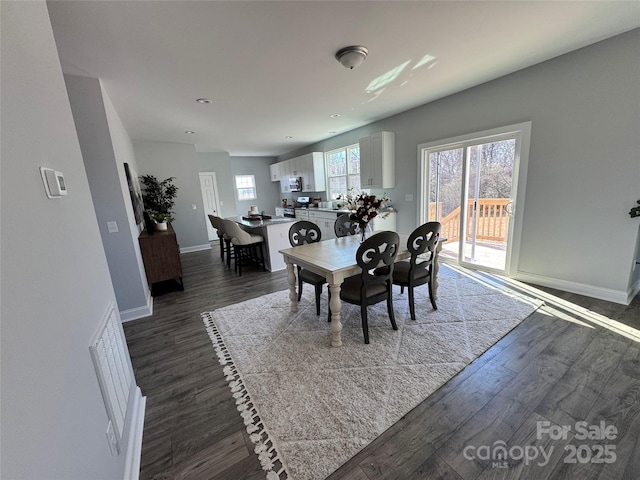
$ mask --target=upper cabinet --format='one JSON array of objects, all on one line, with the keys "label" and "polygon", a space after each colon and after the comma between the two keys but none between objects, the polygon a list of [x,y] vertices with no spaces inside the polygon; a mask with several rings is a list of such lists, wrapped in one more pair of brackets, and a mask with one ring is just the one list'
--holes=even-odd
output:
[{"label": "upper cabinet", "polygon": [[302,176],[303,182],[303,192],[314,192],[325,191],[325,179],[324,156],[323,152],[313,152],[297,158],[299,162],[300,172],[298,176]]},{"label": "upper cabinet", "polygon": [[270,176],[272,181],[281,181],[281,193],[290,193],[289,182],[289,177],[302,177],[303,192],[320,192],[326,189],[325,185],[324,152],[313,152],[308,154],[270,165]]},{"label": "upper cabinet", "polygon": [[395,187],[395,133],[384,131],[359,139],[360,155],[360,170],[361,188],[391,188]]}]

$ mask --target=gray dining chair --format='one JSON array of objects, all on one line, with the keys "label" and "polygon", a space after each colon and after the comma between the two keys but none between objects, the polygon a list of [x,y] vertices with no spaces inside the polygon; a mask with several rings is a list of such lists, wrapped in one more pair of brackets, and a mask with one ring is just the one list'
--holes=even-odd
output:
[{"label": "gray dining chair", "polygon": [[[300,245],[318,242],[321,240],[321,230],[315,223],[303,220],[294,223],[289,230],[289,240],[292,247],[300,246]],[[316,314],[320,316],[320,299],[323,286],[326,282],[325,277],[298,266],[297,265],[298,281],[298,301],[301,300],[303,286],[303,282],[313,285],[315,290]]]},{"label": "gray dining chair", "polygon": [[[393,267],[393,284],[401,286],[401,294],[407,286],[411,319],[416,320],[415,310],[414,289],[419,286],[427,284],[430,301],[433,309],[437,310],[434,285],[436,281],[435,264],[437,260],[437,250],[441,229],[440,222],[433,221],[424,224],[416,228],[410,235],[407,241],[407,247],[411,255],[410,260],[396,262]],[[376,273],[385,273],[386,266],[377,270]]]},{"label": "gray dining chair", "polygon": [[[371,236],[362,243],[356,253],[356,262],[362,270],[360,274],[346,278],[341,286],[340,297],[344,302],[361,306],[361,318],[365,344],[369,344],[369,337],[367,307],[386,300],[389,318],[393,329],[398,330],[394,315],[392,297],[393,288],[392,284],[395,259],[399,249],[399,236],[396,232],[382,231]],[[383,268],[387,270],[380,272],[376,271]]]},{"label": "gray dining chair", "polygon": [[344,237],[350,235],[354,235],[359,232],[360,227],[358,223],[350,218],[350,214],[345,213],[336,218],[334,225],[334,231],[337,238]]}]

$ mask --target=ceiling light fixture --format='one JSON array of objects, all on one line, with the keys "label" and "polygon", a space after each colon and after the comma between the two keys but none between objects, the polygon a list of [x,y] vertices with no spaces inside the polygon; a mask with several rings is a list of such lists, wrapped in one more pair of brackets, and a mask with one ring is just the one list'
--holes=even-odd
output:
[{"label": "ceiling light fixture", "polygon": [[184,132],[187,134],[194,134],[197,132],[188,130]]},{"label": "ceiling light fixture", "polygon": [[335,54],[335,58],[346,68],[353,69],[361,64],[365,59],[368,53],[368,49],[363,46],[357,45],[355,46],[351,46],[345,47],[341,49]]},{"label": "ceiling light fixture", "polygon": [[339,118],[341,115],[337,113],[333,113],[335,114],[331,114],[330,117],[331,118]]},{"label": "ceiling light fixture", "polygon": [[212,100],[205,98],[200,98],[195,101],[201,104],[211,104],[212,102]]},{"label": "ceiling light fixture", "polygon": [[288,139],[293,139],[293,137],[291,136],[286,136],[283,138]]}]

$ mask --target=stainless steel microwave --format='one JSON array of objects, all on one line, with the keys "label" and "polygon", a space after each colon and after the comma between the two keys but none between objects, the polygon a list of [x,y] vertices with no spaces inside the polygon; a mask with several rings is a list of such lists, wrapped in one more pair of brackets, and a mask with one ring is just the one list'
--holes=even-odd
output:
[{"label": "stainless steel microwave", "polygon": [[289,180],[289,190],[292,192],[297,192],[302,191],[302,177],[290,177]]}]

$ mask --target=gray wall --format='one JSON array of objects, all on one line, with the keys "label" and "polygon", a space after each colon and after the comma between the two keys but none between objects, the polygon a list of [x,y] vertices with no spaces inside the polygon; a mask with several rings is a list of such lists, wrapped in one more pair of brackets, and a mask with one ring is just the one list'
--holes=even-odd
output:
[{"label": "gray wall", "polygon": [[[203,209],[203,201],[200,187],[199,172],[216,172],[218,186],[228,183],[230,178],[222,173],[219,177],[216,169],[221,159],[228,158],[228,154],[216,155],[198,155],[193,145],[188,144],[136,141],[133,144],[139,168],[139,175],[150,174],[155,176],[160,180],[170,177],[176,177],[174,184],[178,187],[173,226],[176,232],[181,250],[185,252],[206,249],[210,248],[207,231],[206,220]],[[228,211],[228,201],[223,200],[224,213]],[[223,198],[227,199],[226,193]]]},{"label": "gray wall", "polygon": [[275,207],[280,204],[278,191],[274,189],[273,184],[270,179],[269,165],[275,161],[275,157],[230,157],[232,176],[232,183],[235,188],[235,175],[255,175],[257,200],[241,201],[236,200],[236,208],[239,215],[245,215],[249,210],[251,205],[257,205],[259,211],[265,211],[266,214],[275,214]]},{"label": "gray wall", "polygon": [[[1,479],[123,479],[124,455],[112,456],[106,440],[107,416],[88,348],[99,322],[115,298],[65,86],[45,2],[0,2],[1,32],[1,159],[1,273],[0,312],[2,324],[1,347]],[[40,165],[64,172],[69,194],[63,199],[47,199],[39,172]]]},{"label": "gray wall", "polygon": [[593,296],[619,300],[638,287],[638,269],[631,271],[639,240],[638,219],[630,219],[627,212],[640,196],[640,112],[639,108],[640,62],[640,28],[632,31],[443,99],[281,156],[279,161],[316,150],[326,151],[357,142],[364,135],[383,130],[396,132],[396,188],[387,191],[398,210],[398,230],[406,232],[415,227],[417,216],[417,202],[404,202],[405,194],[410,193],[417,199],[417,146],[423,143],[526,121],[533,121],[522,241],[518,277],[531,281]]},{"label": "gray wall", "polygon": [[211,171],[216,172],[216,177],[219,201],[221,202],[219,216],[224,217],[236,216],[236,206],[234,185],[232,179],[233,177],[231,168],[230,159],[228,152],[198,152],[197,156],[200,172]]},{"label": "gray wall", "polygon": [[[150,314],[150,295],[138,241],[141,226],[136,226],[123,163],[128,163],[134,172],[138,170],[130,140],[119,118],[98,79],[65,74],[65,81],[81,147],[99,227],[112,281],[122,318],[126,320]],[[117,222],[119,232],[110,234],[107,225],[111,221]]]}]

